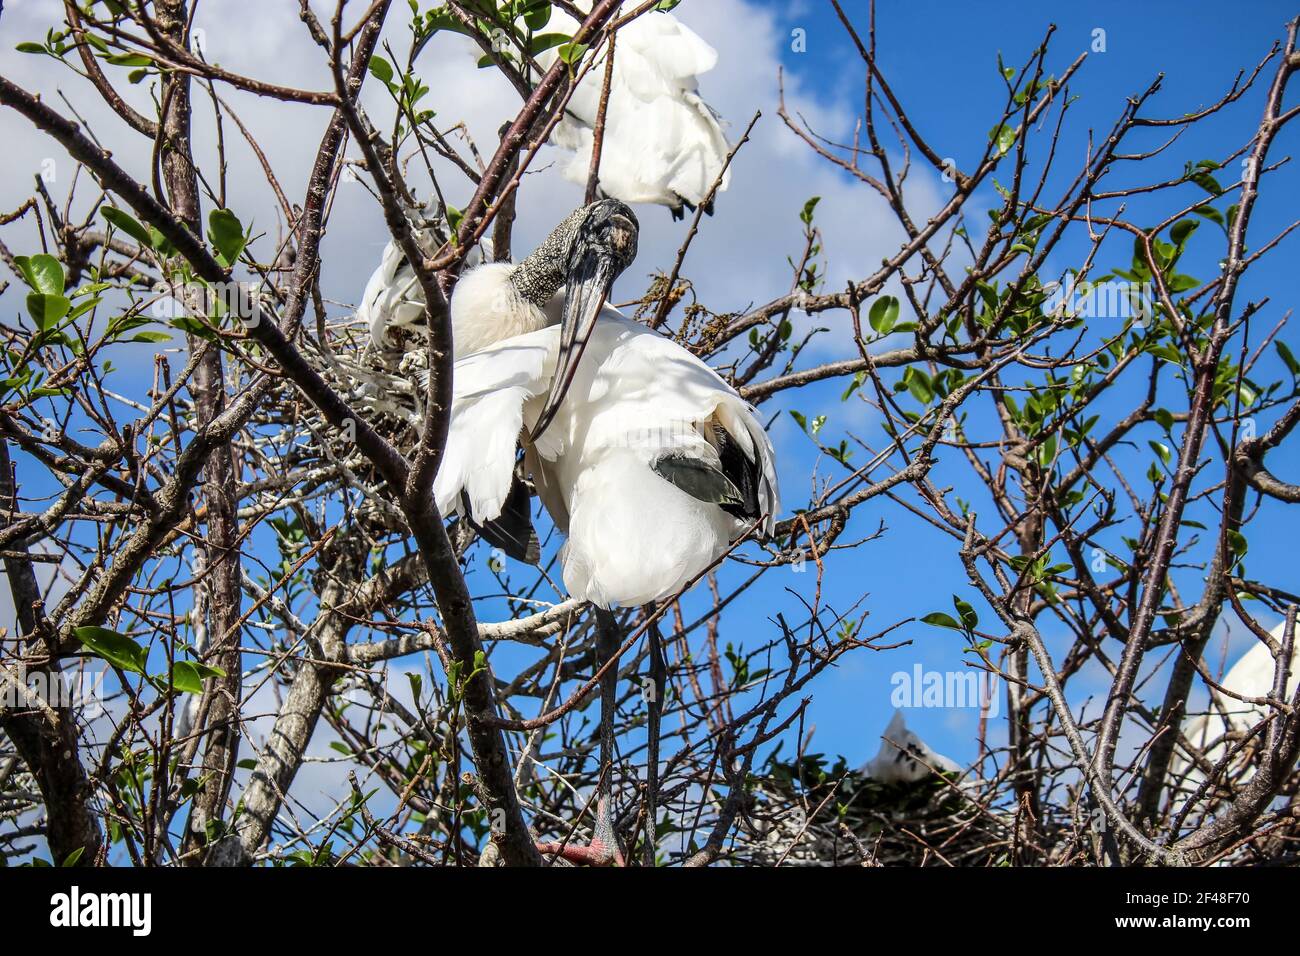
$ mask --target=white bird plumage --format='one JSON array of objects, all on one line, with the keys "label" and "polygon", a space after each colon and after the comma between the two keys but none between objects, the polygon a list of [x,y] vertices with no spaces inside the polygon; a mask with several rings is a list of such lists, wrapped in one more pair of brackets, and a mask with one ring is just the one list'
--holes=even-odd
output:
[{"label": "white bird plumage", "polygon": [[[1216,765],[1233,746],[1269,713],[1268,705],[1247,703],[1212,688],[1211,702],[1206,712],[1190,718],[1184,723],[1183,732],[1188,741],[1202,751],[1211,766]],[[1266,697],[1271,693],[1275,674],[1275,661],[1268,645],[1261,641],[1255,643],[1229,670],[1219,683],[1225,690],[1243,697]],[[1189,782],[1199,783],[1204,773],[1184,754],[1176,749],[1171,767],[1176,778],[1186,774]],[[1300,682],[1300,641],[1292,656],[1285,694],[1288,701],[1293,697]],[[1260,738],[1256,738],[1256,743],[1238,755],[1239,782],[1244,782],[1254,775],[1252,753],[1260,744]],[[1284,621],[1271,630],[1271,637],[1280,642],[1283,635]]]},{"label": "white bird plumage", "polygon": [[881,746],[876,756],[859,769],[862,774],[880,783],[889,784],[911,784],[929,777],[934,770],[945,772],[959,773],[961,769],[955,761],[934,751],[916,734],[908,728],[901,710],[896,710],[881,738]]},{"label": "white bird plumage", "polygon": [[[618,30],[598,178],[604,194],[627,202],[665,205],[678,215],[683,205],[702,204],[720,174],[719,191],[727,189],[729,174],[723,171],[729,149],[718,114],[698,95],[698,77],[715,67],[718,57],[713,47],[669,13],[653,11],[636,18]],[[584,185],[588,177],[604,79],[603,58],[594,64],[573,92],[564,116],[551,134],[551,143],[574,154],[562,171],[567,179]],[[554,10],[547,31],[574,32],[579,24],[559,10]],[[538,54],[538,65],[547,70],[559,54],[555,48]]]},{"label": "white bird plumage", "polygon": [[[680,346],[606,306],[597,322],[575,377],[553,422],[526,457],[541,499],[557,525],[569,535],[561,559],[567,592],[603,607],[638,605],[673,594],[717,559],[751,524],[681,490],[654,470],[655,461],[675,454],[718,464],[717,433],[720,428],[760,470],[759,505],[765,517],[762,531],[771,532],[779,504],[772,446],[753,409],[708,366]],[[456,361],[452,424],[434,492],[443,513],[461,511],[463,490],[474,521],[492,520],[500,513],[512,481],[518,435],[535,424],[555,371],[561,333],[555,325],[497,343]]]},{"label": "white bird plumage", "polygon": [[[404,336],[414,335],[417,327],[422,328],[425,314],[425,299],[416,274],[410,267],[402,250],[395,240],[389,240],[385,247],[379,264],[369,278],[356,312],[357,318],[369,329],[372,345],[379,350],[401,350],[405,345]],[[440,220],[421,220],[418,210],[409,210],[408,217],[412,223],[412,235],[420,249],[427,255],[432,255],[439,243],[438,232],[446,234],[447,228]],[[467,253],[465,267],[471,270],[492,254],[491,240],[485,239]]]}]

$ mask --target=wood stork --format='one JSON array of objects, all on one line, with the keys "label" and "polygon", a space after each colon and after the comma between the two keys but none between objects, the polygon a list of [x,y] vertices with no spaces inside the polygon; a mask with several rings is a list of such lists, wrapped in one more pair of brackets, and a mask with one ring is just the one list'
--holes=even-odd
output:
[{"label": "wood stork", "polygon": [[[562,576],[569,593],[603,608],[641,605],[672,595],[716,560],[739,534],[761,519],[760,531],[771,532],[779,504],[772,446],[754,410],[707,365],[684,348],[606,305],[608,290],[635,253],[636,219],[626,204],[608,198],[572,213],[535,252],[518,265],[486,264],[466,274],[457,285],[450,304],[457,350],[451,427],[434,490],[443,513],[462,513],[467,498],[470,517],[480,521],[497,517],[509,493],[517,441],[525,434],[526,466],[551,517],[566,534]],[[462,340],[473,342],[472,354],[461,353]]]},{"label": "wood stork", "polygon": [[955,761],[934,751],[916,734],[907,727],[901,710],[897,709],[882,736],[880,749],[875,757],[860,768],[860,773],[880,783],[889,784],[912,784],[927,778],[936,770],[944,772],[960,773],[961,769]]},{"label": "wood stork", "polygon": [[[566,590],[598,607],[597,658],[603,667],[619,645],[611,607],[648,604],[674,595],[722,556],[736,539],[754,527],[771,534],[779,504],[773,449],[754,409],[698,357],[605,304],[610,287],[635,256],[638,227],[633,211],[621,201],[606,198],[575,211],[520,265],[485,264],[460,279],[450,304],[458,351],[453,374],[454,397],[448,438],[433,489],[443,514],[459,513],[480,525],[502,518],[516,483],[516,449],[524,444],[524,467],[556,526],[567,535],[560,557]],[[651,680],[646,853],[653,862],[659,709],[666,673],[656,630],[648,630]],[[541,846],[578,862],[607,863],[622,860],[611,818],[611,774],[604,773],[597,801],[597,823],[590,847]],[[601,681],[601,760],[612,766],[616,668],[610,666]],[[469,354],[459,352],[462,342],[473,342]]]},{"label": "wood stork", "polygon": [[[1188,742],[1200,750],[1212,768],[1261,721],[1272,711],[1266,704],[1247,703],[1213,688],[1207,712],[1191,718],[1184,723],[1183,732]],[[1225,690],[1238,696],[1262,698],[1270,695],[1273,687],[1276,663],[1269,646],[1261,641],[1254,644],[1225,675],[1220,683]],[[1263,738],[1257,736],[1253,744],[1244,748],[1230,765],[1229,772],[1242,784],[1254,776],[1254,756],[1263,744]],[[1184,777],[1191,783],[1199,784],[1206,775],[1188,756],[1176,750],[1170,767],[1176,779]],[[1300,642],[1296,643],[1289,666],[1290,671],[1284,696],[1288,702],[1293,698],[1300,683]],[[1286,621],[1271,630],[1271,636],[1280,643]]]},{"label": "wood stork", "polygon": [[[719,191],[726,189],[730,176],[723,170],[729,148],[718,115],[698,94],[698,76],[713,69],[719,59],[713,47],[669,13],[656,11],[641,15],[618,29],[600,160],[599,184],[604,195],[630,203],[667,205],[676,220],[683,216],[683,208],[701,204],[720,175]],[[598,61],[575,88],[563,118],[552,132],[551,143],[574,154],[562,171],[566,178],[581,185],[587,183],[605,73]],[[556,7],[547,30],[574,33],[580,24]],[[559,54],[554,47],[537,55],[538,66],[548,70]]]}]

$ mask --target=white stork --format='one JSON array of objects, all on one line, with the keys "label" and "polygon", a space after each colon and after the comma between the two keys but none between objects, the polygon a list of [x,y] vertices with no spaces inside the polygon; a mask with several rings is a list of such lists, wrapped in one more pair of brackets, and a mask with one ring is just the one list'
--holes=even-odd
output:
[{"label": "white stork", "polygon": [[[729,177],[723,170],[729,148],[718,115],[698,94],[698,76],[713,69],[718,59],[715,49],[668,12],[651,11],[618,29],[598,178],[604,195],[629,203],[666,205],[677,219],[683,215],[683,206],[692,208],[704,202],[714,182],[721,174],[720,191],[727,188]],[[552,144],[575,154],[563,169],[564,177],[579,184],[587,183],[605,73],[600,60],[591,67],[573,92],[564,116],[551,135]],[[556,7],[546,30],[574,33],[580,24]],[[538,66],[548,70],[559,54],[554,47],[537,55]]]},{"label": "white stork", "polygon": [[[698,357],[605,304],[611,285],[635,256],[638,225],[628,205],[606,198],[575,211],[521,264],[484,264],[459,280],[450,304],[457,353],[451,425],[433,491],[443,514],[460,513],[480,528],[507,517],[517,496],[516,451],[523,443],[525,467],[555,525],[568,535],[561,556],[564,587],[598,609],[597,663],[606,665],[619,641],[610,608],[645,604],[673,596],[717,561],[742,534],[754,528],[771,534],[779,507],[773,448],[753,408]],[[610,773],[602,774],[596,825],[590,847],[542,845],[573,860],[601,864],[623,859],[611,820]],[[660,693],[650,699],[646,857],[653,862]],[[611,666],[601,680],[601,759],[612,762],[616,669]],[[649,629],[650,677],[661,690],[666,670],[654,627]]]},{"label": "white stork", "polygon": [[610,285],[635,254],[636,222],[630,208],[616,200],[601,200],[573,214],[522,264],[485,264],[463,276],[453,293],[451,310],[457,355],[451,428],[434,489],[443,513],[464,512],[478,523],[498,517],[510,491],[518,442],[525,431],[526,466],[553,521],[566,535],[562,576],[569,593],[603,608],[640,605],[670,596],[712,564],[751,525],[770,534],[779,506],[772,446],[754,410],[706,364],[685,349],[604,304]]},{"label": "white stork", "polygon": [[[1183,732],[1188,741],[1202,752],[1212,768],[1261,721],[1272,711],[1267,705],[1247,703],[1213,688],[1208,711],[1185,721]],[[1265,698],[1272,693],[1276,663],[1268,645],[1261,641],[1255,643],[1222,678],[1221,685],[1226,691],[1241,697]],[[1239,752],[1229,767],[1230,773],[1243,783],[1253,777],[1255,757],[1264,740],[1261,732],[1252,743]],[[1185,776],[1190,784],[1198,785],[1206,776],[1182,750],[1176,750],[1170,767],[1176,779]],[[1288,703],[1293,699],[1300,681],[1300,642],[1296,643],[1289,666],[1290,671],[1284,696]],[[1285,620],[1272,630],[1271,636],[1280,643],[1285,625]]]},{"label": "white stork", "polygon": [[901,710],[896,710],[881,738],[881,746],[876,756],[860,768],[859,773],[880,783],[889,784],[911,784],[927,778],[935,771],[960,773],[961,769],[953,760],[932,750],[921,738],[907,727]]}]

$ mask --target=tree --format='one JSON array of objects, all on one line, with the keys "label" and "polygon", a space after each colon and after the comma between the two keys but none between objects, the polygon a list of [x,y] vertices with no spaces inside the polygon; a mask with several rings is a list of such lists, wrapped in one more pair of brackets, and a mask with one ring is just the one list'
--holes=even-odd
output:
[{"label": "tree", "polygon": [[[85,123],[0,76],[0,107],[58,143],[80,167],[61,205],[45,186],[1,224],[35,223],[39,241],[0,250],[15,277],[0,360],[0,544],[18,621],[4,637],[0,753],[0,853],[22,857],[41,836],[53,861],[95,865],[115,854],[138,865],[505,863],[581,860],[597,800],[609,800],[619,848],[597,862],[1169,863],[1293,858],[1300,698],[1284,699],[1300,598],[1286,589],[1288,568],[1247,565],[1248,546],[1300,492],[1267,466],[1300,420],[1300,371],[1276,303],[1242,294],[1243,278],[1290,235],[1247,235],[1297,108],[1285,100],[1299,61],[1296,26],[1211,106],[1168,119],[1155,112],[1161,79],[1120,105],[1113,125],[1075,168],[1057,151],[1086,54],[1055,67],[1051,29],[1021,65],[999,65],[1005,89],[981,157],[963,169],[934,148],[878,65],[873,9],[867,31],[831,1],[864,66],[863,139],[836,145],[781,106],[779,118],[810,150],[884,199],[905,236],[894,254],[841,291],[827,289],[815,197],[805,205],[789,294],[738,313],[715,312],[693,296],[687,257],[705,209],[696,210],[678,256],[637,302],[638,315],[719,368],[760,408],[831,388],[880,416],[886,444],[827,439],[826,418],[790,412],[819,454],[810,487],[768,541],[744,541],[707,579],[708,607],[693,618],[681,600],[620,612],[617,666],[595,674],[600,630],[580,601],[547,602],[546,566],[525,577],[493,558],[490,579],[464,571],[487,550],[463,521],[445,522],[429,494],[447,433],[451,391],[449,299],[468,254],[487,236],[508,256],[517,195],[579,80],[602,72],[626,23],[665,3],[598,0],[589,13],[540,0],[454,0],[436,8],[339,4],[327,22],[303,3],[302,24],[322,53],[322,73],[291,88],[231,72],[203,58],[187,0],[123,3],[65,3],[63,26],[17,49],[77,75],[137,136],[153,180],[134,178]],[[888,651],[916,619],[961,638],[973,671],[1005,685],[1006,745],[987,743],[964,778],[945,773],[901,794],[804,751],[804,716],[818,677],[848,656]],[[396,421],[366,382],[364,335],[321,297],[321,241],[341,179],[364,176],[423,293],[429,385],[414,423]],[[886,504],[924,519],[967,571],[967,593],[873,631],[863,608],[838,610],[822,599],[823,578],[892,543],[887,529],[845,534]],[[1224,618],[1238,618],[1280,661],[1262,720],[1216,763],[1182,731],[1198,681],[1218,688],[1204,651]],[[516,89],[522,104],[488,156],[440,127],[415,57],[434,35],[467,35]],[[328,116],[308,177],[295,191],[217,92],[228,87]],[[225,121],[249,140],[286,223],[276,242],[250,227],[268,212],[226,207]],[[1263,114],[1247,142],[1164,174],[1185,129],[1213,124],[1264,85]],[[758,637],[727,632],[735,608],[771,601],[773,569],[807,563],[816,585],[796,621],[778,612]],[[69,663],[109,668],[108,739],[90,734],[76,705],[56,690]],[[335,736],[331,810],[298,814],[301,775],[324,721]],[[797,312],[852,327],[851,352],[810,364]],[[119,396],[111,363],[176,337],[180,360],[155,355],[151,381]],[[915,161],[948,189],[937,212],[918,218],[905,183]],[[199,97],[211,99],[220,150],[209,166],[192,147]],[[667,716],[656,782],[647,786],[648,706],[659,695]],[[650,627],[667,630],[667,687],[644,683]],[[1100,709],[1068,695],[1081,674],[1100,667],[1109,683]],[[435,246],[425,249],[409,214],[427,176]],[[118,92],[122,80],[152,88],[156,110],[146,116]],[[367,82],[390,91],[389,115],[367,113],[358,97]],[[552,5],[581,20],[573,36],[543,33]],[[408,18],[404,60],[380,33]],[[593,716],[602,676],[618,705]],[[272,724],[261,741],[247,729],[268,706]],[[1208,278],[1182,271],[1209,258],[1219,264]],[[557,45],[561,54],[543,71],[534,55]],[[410,687],[390,686],[388,667],[401,665]],[[740,165],[752,121],[728,158]],[[968,213],[993,197],[986,225]],[[463,210],[442,197],[472,191]],[[773,747],[796,739],[793,760]]]}]

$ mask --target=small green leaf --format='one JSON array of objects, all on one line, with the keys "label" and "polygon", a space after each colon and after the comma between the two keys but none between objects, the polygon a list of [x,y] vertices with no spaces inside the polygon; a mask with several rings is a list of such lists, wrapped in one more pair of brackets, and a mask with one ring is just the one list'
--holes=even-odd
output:
[{"label": "small green leaf", "polygon": [[26,303],[28,311],[39,330],[44,331],[52,328],[67,315],[71,307],[71,301],[62,295],[53,295],[34,292],[27,296]]},{"label": "small green leaf", "polygon": [[578,62],[590,46],[584,43],[576,43],[570,42],[562,45],[558,48],[557,52],[560,58],[567,64],[572,66]]},{"label": "small green leaf", "polygon": [[105,220],[118,229],[133,237],[144,247],[153,248],[153,242],[149,230],[130,215],[121,209],[113,206],[107,206],[102,211]]},{"label": "small green leaf", "polygon": [[528,47],[529,53],[535,56],[540,53],[570,41],[571,37],[562,33],[547,33],[535,35],[529,42]]},{"label": "small green leaf", "polygon": [[882,296],[873,303],[869,312],[869,321],[872,328],[880,334],[887,334],[892,330],[898,319],[900,307],[898,299],[893,296]]},{"label": "small green leaf", "polygon": [[172,672],[172,687],[179,691],[197,694],[201,694],[203,689],[202,683],[204,679],[212,677],[224,677],[226,673],[223,669],[187,660],[174,661]]},{"label": "small green leaf", "polygon": [[1016,129],[1003,124],[993,129],[989,136],[990,140],[995,143],[998,149],[999,156],[1005,155],[1013,146],[1018,135]]},{"label": "small green leaf", "polygon": [[15,261],[23,275],[25,282],[36,292],[51,295],[61,295],[65,287],[65,278],[62,266],[55,257],[42,253],[30,257],[24,256],[15,257]]},{"label": "small green leaf", "polygon": [[934,612],[926,615],[921,619],[923,623],[955,630],[963,630],[963,628],[955,619],[943,612]]},{"label": "small green leaf", "polygon": [[800,214],[800,220],[806,225],[810,225],[813,219],[816,207],[820,201],[821,196],[812,196],[805,204]]},{"label": "small green leaf", "polygon": [[81,643],[94,654],[124,670],[143,674],[147,655],[147,650],[131,638],[109,629],[97,626],[77,627],[74,633]]},{"label": "small green leaf", "polygon": [[115,65],[135,67],[145,67],[152,66],[154,61],[147,56],[135,53],[121,53],[110,55],[104,59],[108,62]]},{"label": "small green leaf", "polygon": [[238,218],[229,209],[214,209],[209,216],[209,238],[225,266],[229,267],[236,262],[246,243],[243,227]]},{"label": "small green leaf", "polygon": [[1247,540],[1239,531],[1233,530],[1228,530],[1226,534],[1229,546],[1233,552],[1239,559],[1246,554],[1248,547]]},{"label": "small green leaf", "polygon": [[381,56],[376,55],[371,58],[368,69],[371,74],[382,82],[388,84],[392,82],[394,74],[392,66],[386,59]]},{"label": "small green leaf", "polygon": [[1276,340],[1275,345],[1276,350],[1293,377],[1300,374],[1300,364],[1288,346],[1280,340]]},{"label": "small green leaf", "polygon": [[174,663],[172,671],[172,687],[177,691],[196,694],[201,694],[203,690],[202,678],[199,674],[193,662],[181,660]]},{"label": "small green leaf", "polygon": [[969,603],[953,595],[953,604],[959,615],[963,629],[968,631],[972,631],[978,626],[979,620],[977,613]]}]

